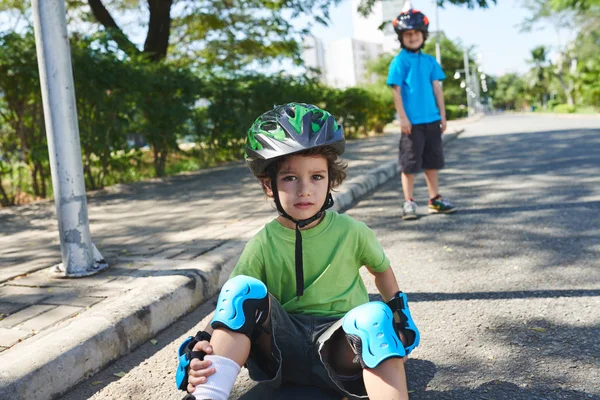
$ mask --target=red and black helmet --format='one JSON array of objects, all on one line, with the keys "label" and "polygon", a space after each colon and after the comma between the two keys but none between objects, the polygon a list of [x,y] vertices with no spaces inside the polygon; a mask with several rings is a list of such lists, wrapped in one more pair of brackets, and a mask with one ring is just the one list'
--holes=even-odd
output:
[{"label": "red and black helmet", "polygon": [[401,37],[402,32],[409,30],[418,30],[426,34],[428,33],[429,21],[427,17],[421,11],[417,10],[411,8],[405,11],[403,10],[393,22],[394,29],[397,34]]}]

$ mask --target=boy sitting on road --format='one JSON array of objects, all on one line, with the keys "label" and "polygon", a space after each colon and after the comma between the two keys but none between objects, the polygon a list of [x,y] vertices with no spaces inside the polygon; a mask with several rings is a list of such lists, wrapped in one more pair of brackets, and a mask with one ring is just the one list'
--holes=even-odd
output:
[{"label": "boy sitting on road", "polygon": [[[313,105],[289,102],[261,115],[249,129],[246,147],[246,160],[253,173],[259,180],[265,193],[274,199],[279,216],[269,223],[248,242],[229,280],[222,288],[210,326],[184,342],[179,349],[178,387],[191,393],[190,399],[227,400],[242,365],[247,366],[251,379],[278,387],[285,382],[333,389],[350,398],[391,399],[409,399],[403,362],[419,341],[419,333],[411,318],[405,293],[400,292],[390,263],[375,235],[366,225],[344,214],[326,210],[333,205],[331,190],[339,186],[346,177],[345,165],[338,157],[344,152],[345,142],[342,128],[331,114]],[[368,293],[359,273],[361,266],[367,266],[384,301],[369,302]]]},{"label": "boy sitting on road", "polygon": [[426,16],[419,11],[412,9],[408,0],[405,8],[393,22],[394,28],[398,36],[402,49],[390,64],[387,83],[393,90],[394,103],[400,120],[401,136],[399,147],[399,162],[404,199],[402,218],[408,220],[417,218],[417,205],[413,198],[415,174],[424,169],[429,194],[428,213],[451,213],[456,211],[456,207],[448,200],[440,195],[438,189],[438,171],[444,167],[443,143],[441,136],[446,128],[446,115],[441,80],[445,80],[445,75],[437,61],[431,56],[421,52],[428,34],[429,21]]}]

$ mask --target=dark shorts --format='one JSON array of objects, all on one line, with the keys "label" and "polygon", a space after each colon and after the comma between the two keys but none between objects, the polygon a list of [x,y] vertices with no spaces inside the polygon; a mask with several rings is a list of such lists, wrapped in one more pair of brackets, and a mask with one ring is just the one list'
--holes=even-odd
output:
[{"label": "dark shorts", "polygon": [[299,385],[312,386],[335,390],[350,399],[366,399],[367,395],[361,373],[351,377],[341,377],[334,372],[323,353],[323,347],[341,327],[342,319],[337,317],[322,317],[293,314],[288,314],[274,297],[270,296],[271,304],[271,341],[272,351],[270,355],[265,355],[258,346],[253,345],[246,365],[252,380],[278,388],[283,383],[294,383]]},{"label": "dark shorts", "polygon": [[444,168],[444,162],[442,134],[439,120],[432,123],[412,125],[411,135],[402,133],[399,145],[399,161],[400,171],[407,174],[412,174],[417,173],[424,169],[434,169],[436,170]]}]

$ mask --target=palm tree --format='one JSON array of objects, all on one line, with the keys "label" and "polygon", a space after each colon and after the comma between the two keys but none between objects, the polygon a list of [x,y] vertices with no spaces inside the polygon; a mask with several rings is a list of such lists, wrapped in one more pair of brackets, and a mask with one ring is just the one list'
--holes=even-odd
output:
[{"label": "palm tree", "polygon": [[527,75],[527,79],[529,86],[534,98],[544,107],[548,96],[551,79],[550,62],[548,58],[548,49],[544,46],[536,46],[531,52],[532,59],[527,61],[532,66]]}]

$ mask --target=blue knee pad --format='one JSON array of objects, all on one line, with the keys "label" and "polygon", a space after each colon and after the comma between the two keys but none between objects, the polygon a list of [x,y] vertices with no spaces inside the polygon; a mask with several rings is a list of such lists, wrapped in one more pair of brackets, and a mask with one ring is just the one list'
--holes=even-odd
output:
[{"label": "blue knee pad", "polygon": [[226,282],[221,291],[218,299],[215,312],[211,323],[212,329],[221,328],[225,328],[235,332],[245,333],[252,340],[252,334],[256,325],[260,325],[267,319],[269,307],[268,293],[265,284],[259,280],[248,276],[239,275]]},{"label": "blue knee pad", "polygon": [[393,315],[389,307],[384,302],[376,301],[364,304],[353,309],[347,313],[342,322],[342,327],[347,336],[348,340],[356,355],[355,361],[358,361],[365,368],[374,368],[387,358],[394,357],[402,357],[406,356],[406,351],[394,328],[393,319]]}]

